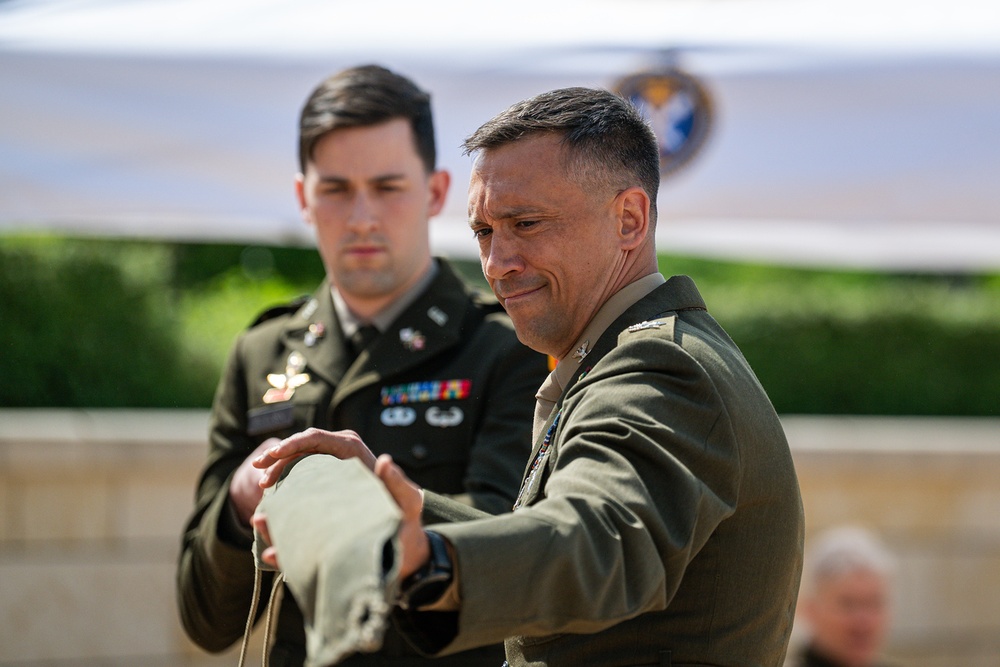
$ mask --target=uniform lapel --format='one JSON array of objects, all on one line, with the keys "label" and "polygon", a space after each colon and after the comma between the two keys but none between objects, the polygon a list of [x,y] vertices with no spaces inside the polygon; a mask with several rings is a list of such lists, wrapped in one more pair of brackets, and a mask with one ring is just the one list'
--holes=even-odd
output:
[{"label": "uniform lapel", "polygon": [[329,282],[325,280],[310,299],[288,321],[282,334],[282,342],[291,351],[298,351],[305,357],[308,371],[333,386],[338,386],[351,364],[351,352],[346,347],[343,334],[334,310]]},{"label": "uniform lapel", "polygon": [[706,310],[705,303],[693,281],[688,276],[674,276],[629,307],[606,329],[586,357],[585,361],[567,383],[555,408],[561,407],[562,399],[579,378],[617,345],[619,335],[628,327],[634,324],[664,316],[674,312],[686,310]]},{"label": "uniform lapel", "polygon": [[675,276],[626,309],[605,331],[567,382],[533,445],[533,450],[523,475],[521,491],[514,508],[530,503],[539,492],[540,482],[534,478],[544,474],[543,470],[550,465],[553,459],[549,454],[550,447],[554,448],[555,434],[554,421],[561,416],[563,402],[572,386],[596,365],[609,352],[617,345],[619,334],[626,328],[634,324],[681,310],[697,309],[704,310],[705,305],[693,281],[685,276]]},{"label": "uniform lapel", "polygon": [[458,344],[462,335],[462,327],[469,301],[463,284],[446,263],[441,260],[438,274],[424,293],[391,324],[389,328],[362,353],[343,377],[334,394],[333,404],[339,403],[348,395],[390,376],[401,375]]}]

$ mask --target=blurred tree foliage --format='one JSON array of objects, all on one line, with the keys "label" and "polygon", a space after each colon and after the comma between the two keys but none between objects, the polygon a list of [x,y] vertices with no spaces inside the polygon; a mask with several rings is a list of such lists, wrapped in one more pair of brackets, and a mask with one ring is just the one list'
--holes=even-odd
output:
[{"label": "blurred tree foliage", "polygon": [[[215,244],[178,244],[17,236],[0,242],[0,407],[208,407],[224,359],[235,337],[265,308],[313,291],[325,273],[315,249]],[[1000,275],[905,275],[855,271],[813,270],[738,263],[666,255],[659,258],[663,275],[685,273],[695,278],[713,314],[740,345],[781,413],[956,415],[1000,416]],[[456,267],[471,284],[486,288],[477,262],[462,261]]]},{"label": "blurred tree foliage", "polygon": [[126,243],[75,242],[46,237],[25,239],[5,238],[0,248],[0,405],[7,407],[187,407],[203,405],[210,399],[216,370],[205,358],[185,354],[171,281],[170,250],[164,246]]},{"label": "blurred tree foliage", "polygon": [[660,264],[663,274],[686,273],[695,277],[712,312],[741,348],[781,413],[830,414],[1000,416],[1000,275],[889,274],[859,271],[812,270],[661,257]]}]

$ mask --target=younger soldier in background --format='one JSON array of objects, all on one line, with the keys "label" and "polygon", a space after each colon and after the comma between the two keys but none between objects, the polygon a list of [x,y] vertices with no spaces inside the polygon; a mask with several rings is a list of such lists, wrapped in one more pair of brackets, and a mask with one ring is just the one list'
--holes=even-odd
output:
[{"label": "younger soldier in background", "polygon": [[[211,416],[209,457],[199,482],[195,507],[186,527],[177,572],[178,600],[184,629],[197,644],[209,651],[223,651],[242,636],[255,584],[249,520],[262,494],[258,481],[263,473],[249,463],[280,438],[360,438],[374,454],[389,453],[418,484],[494,514],[511,510],[528,455],[535,392],[547,373],[546,358],[519,344],[509,320],[495,299],[469,291],[445,260],[431,257],[428,220],[441,211],[449,188],[449,173],[437,169],[430,97],[405,78],[375,65],[345,70],[321,83],[303,106],[300,125],[300,168],[295,187],[303,218],[313,228],[328,277],[310,299],[267,312],[236,341],[217,391]],[[271,656],[272,666],[301,665],[305,657],[303,619],[291,595],[284,595]],[[346,665],[423,665],[429,663],[390,630],[380,653],[347,658]],[[437,665],[497,667],[503,660],[503,646],[491,646],[431,662]]]}]

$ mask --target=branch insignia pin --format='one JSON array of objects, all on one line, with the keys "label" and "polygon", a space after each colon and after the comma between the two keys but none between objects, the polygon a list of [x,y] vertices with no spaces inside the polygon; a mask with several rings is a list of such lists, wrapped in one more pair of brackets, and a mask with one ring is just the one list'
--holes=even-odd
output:
[{"label": "branch insignia pin", "polygon": [[418,330],[408,327],[400,330],[400,340],[406,349],[410,351],[418,351],[424,348],[426,340],[425,336]]}]

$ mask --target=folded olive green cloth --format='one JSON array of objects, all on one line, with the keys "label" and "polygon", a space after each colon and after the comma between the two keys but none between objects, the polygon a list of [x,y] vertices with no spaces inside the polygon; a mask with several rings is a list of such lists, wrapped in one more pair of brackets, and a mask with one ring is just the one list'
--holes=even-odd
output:
[{"label": "folded olive green cloth", "polygon": [[[269,531],[286,585],[301,609],[305,622],[307,667],[331,666],[350,653],[379,650],[395,593],[398,564],[394,554],[398,552],[397,535],[401,517],[399,508],[380,480],[356,458],[344,461],[328,455],[311,455],[297,461],[276,485],[266,490],[259,507],[267,516]],[[273,569],[261,562],[258,555],[267,546],[258,533],[255,537],[254,552],[259,569]]]}]

